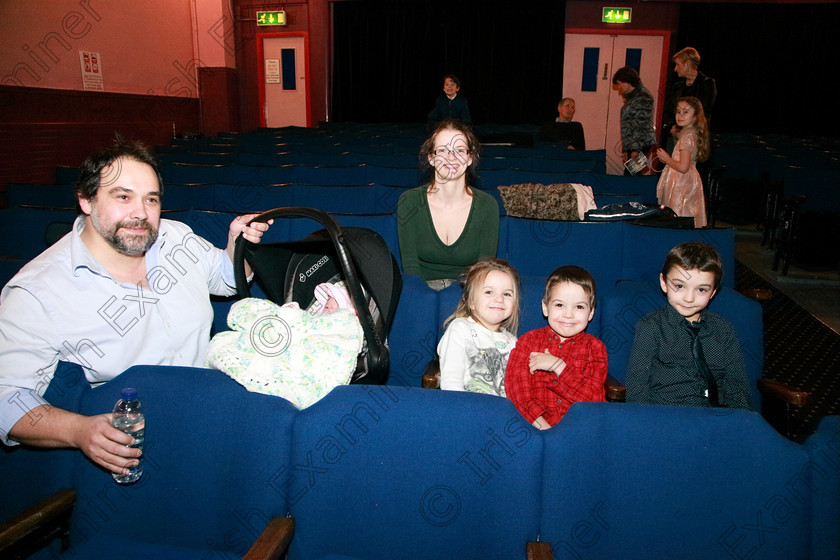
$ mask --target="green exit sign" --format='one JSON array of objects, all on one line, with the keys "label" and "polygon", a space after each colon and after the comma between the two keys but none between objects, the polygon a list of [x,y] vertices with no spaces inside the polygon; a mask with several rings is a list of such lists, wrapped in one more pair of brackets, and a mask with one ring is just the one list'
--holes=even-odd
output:
[{"label": "green exit sign", "polygon": [[604,7],[602,14],[602,22],[609,23],[630,23],[632,16],[632,8],[614,7]]},{"label": "green exit sign", "polygon": [[285,11],[258,11],[256,14],[257,25],[261,26],[278,25],[286,25]]}]

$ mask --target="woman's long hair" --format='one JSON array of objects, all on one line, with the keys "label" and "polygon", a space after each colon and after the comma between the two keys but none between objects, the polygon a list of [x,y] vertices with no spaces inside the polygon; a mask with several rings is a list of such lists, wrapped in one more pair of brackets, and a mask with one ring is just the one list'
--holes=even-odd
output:
[{"label": "woman's long hair", "polygon": [[475,169],[477,168],[480,159],[479,148],[480,144],[470,125],[456,119],[444,119],[438,123],[434,131],[421,146],[419,156],[420,166],[429,183],[434,183],[434,177],[435,169],[429,161],[429,156],[434,156],[435,144],[435,138],[439,132],[449,129],[457,131],[464,135],[469,154],[472,158],[472,164],[468,166],[465,174],[467,186],[471,186],[475,183],[476,177]]}]

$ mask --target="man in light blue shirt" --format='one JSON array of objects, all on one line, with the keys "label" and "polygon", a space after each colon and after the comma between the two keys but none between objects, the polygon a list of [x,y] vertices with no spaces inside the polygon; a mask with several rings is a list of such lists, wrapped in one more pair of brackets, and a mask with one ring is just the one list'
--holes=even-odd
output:
[{"label": "man in light blue shirt", "polygon": [[90,156],[83,164],[76,192],[81,212],[71,232],[25,266],[0,292],[0,440],[6,445],[24,443],[41,447],[77,447],[96,463],[113,472],[122,473],[137,462],[139,450],[128,448],[133,439],[110,425],[110,414],[87,417],[51,406],[42,398],[60,360],[80,364],[92,386],[110,380],[129,367],[138,364],[203,366],[213,314],[208,295],[234,295],[235,289],[232,261],[235,240],[240,233],[249,241],[257,243],[269,224],[252,222],[254,214],[237,217],[230,225],[226,251],[217,248],[191,231],[185,224],[161,218],[162,181],[153,153],[142,144],[119,141],[112,147]]}]

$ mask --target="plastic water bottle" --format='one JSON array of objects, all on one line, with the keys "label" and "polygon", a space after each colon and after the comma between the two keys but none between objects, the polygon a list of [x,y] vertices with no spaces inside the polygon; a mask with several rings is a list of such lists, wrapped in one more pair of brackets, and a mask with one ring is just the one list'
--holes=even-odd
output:
[{"label": "plastic water bottle", "polygon": [[[140,402],[137,398],[137,390],[133,388],[124,388],[121,392],[121,398],[114,407],[113,426],[134,438],[134,442],[127,447],[143,449],[145,421]],[[121,484],[130,484],[139,480],[143,473],[143,456],[141,455],[137,466],[129,468],[128,474],[122,475],[111,473],[115,480]]]}]

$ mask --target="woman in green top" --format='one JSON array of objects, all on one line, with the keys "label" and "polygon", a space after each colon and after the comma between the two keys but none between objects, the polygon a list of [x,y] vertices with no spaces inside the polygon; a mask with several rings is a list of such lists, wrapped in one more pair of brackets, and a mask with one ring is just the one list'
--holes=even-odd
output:
[{"label": "woman in green top", "polygon": [[403,273],[420,275],[433,289],[440,290],[455,282],[467,267],[484,258],[496,256],[499,230],[499,211],[497,201],[490,195],[470,187],[479,158],[478,140],[467,124],[448,118],[440,122],[433,133],[420,148],[421,164],[429,170],[430,180],[429,184],[403,192],[398,203],[398,231]]}]

